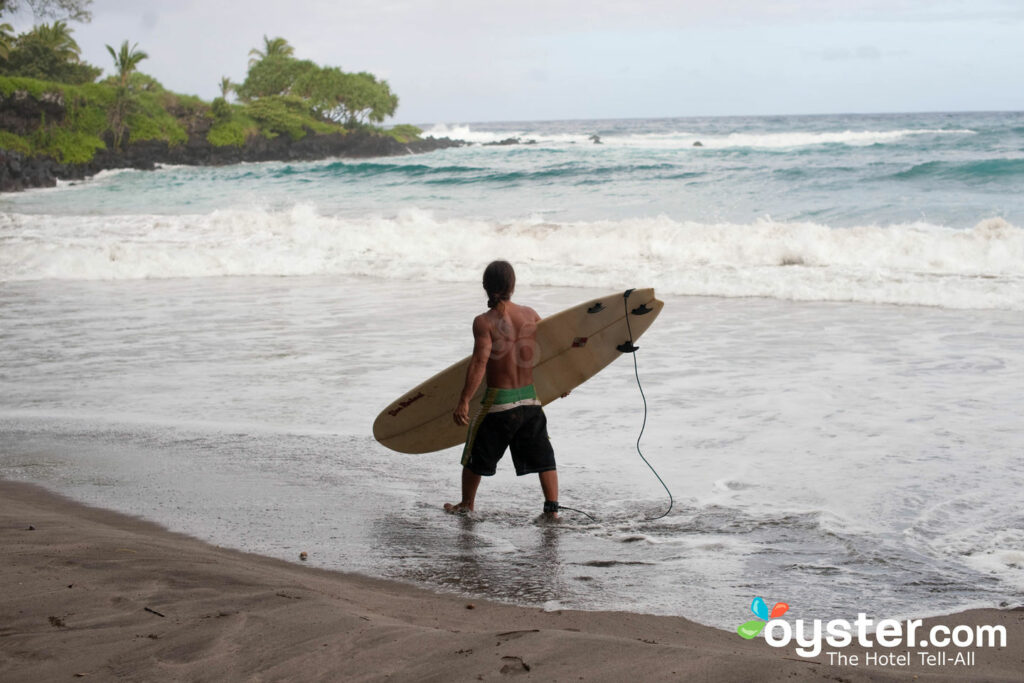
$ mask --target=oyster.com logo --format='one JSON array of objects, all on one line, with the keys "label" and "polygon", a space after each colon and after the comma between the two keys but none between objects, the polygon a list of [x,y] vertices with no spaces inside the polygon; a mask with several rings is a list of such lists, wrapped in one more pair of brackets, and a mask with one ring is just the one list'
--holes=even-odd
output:
[{"label": "oyster.com logo", "polygon": [[[764,641],[771,647],[786,647],[796,640],[796,655],[807,658],[820,656],[825,646],[837,649],[825,651],[829,663],[834,665],[909,666],[913,660],[924,666],[974,666],[976,653],[967,648],[1005,648],[1007,639],[1006,627],[1001,624],[962,624],[951,626],[941,622],[925,626],[922,619],[912,619],[901,622],[895,619],[876,620],[861,611],[854,620],[839,618],[826,621],[798,619],[792,624],[780,618],[790,609],[788,603],[778,602],[770,609],[763,598],[755,597],[749,607],[756,618],[737,626],[738,635],[749,641],[764,632]],[[845,653],[840,650],[855,642],[868,651]],[[882,652],[872,651],[876,646],[890,650]],[[946,651],[952,648],[958,649],[954,654]]]},{"label": "oyster.com logo", "polygon": [[755,597],[752,602],[750,607],[751,611],[758,619],[750,620],[740,625],[737,629],[738,634],[745,639],[750,640],[760,634],[769,620],[778,618],[784,615],[789,609],[789,604],[782,602],[777,602],[770,611],[764,599],[760,597]]}]

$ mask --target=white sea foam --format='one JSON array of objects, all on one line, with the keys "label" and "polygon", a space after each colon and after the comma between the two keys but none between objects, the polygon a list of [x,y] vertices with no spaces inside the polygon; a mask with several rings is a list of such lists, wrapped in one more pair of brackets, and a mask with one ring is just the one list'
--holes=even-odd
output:
[{"label": "white sea foam", "polygon": [[439,123],[424,131],[424,136],[445,137],[462,140],[474,143],[481,143],[496,142],[508,137],[516,135],[515,133],[511,134],[485,131],[474,131],[468,125]]},{"label": "white sea foam", "polygon": [[[964,558],[964,563],[980,572],[1000,578],[1019,592],[1024,592],[1024,550],[1020,549],[1020,532],[1018,531],[1014,540],[1017,545],[1010,547],[988,549],[968,556]],[[1009,534],[1003,532],[1004,536]]]},{"label": "white sea foam", "polygon": [[[609,146],[649,149],[671,149],[692,148],[698,141],[702,147],[712,149],[741,148],[780,149],[828,144],[840,144],[852,146],[864,146],[897,142],[908,137],[926,135],[974,135],[975,131],[968,129],[899,129],[885,131],[863,130],[849,130],[824,132],[804,131],[746,133],[734,133],[722,135],[704,135],[690,131],[663,133],[619,135],[610,134],[601,136],[601,143]],[[570,144],[592,144],[589,132],[557,134],[533,132],[527,129],[512,131],[473,130],[470,125],[456,125],[438,124],[426,131],[426,135],[459,139],[478,144],[494,143],[510,138],[517,138],[524,142],[533,141],[540,145],[559,146]]]},{"label": "white sea foam", "polygon": [[[594,133],[588,132],[553,134],[531,131],[527,129],[507,131],[499,131],[475,130],[468,125],[457,124],[458,125],[437,124],[425,132],[425,136],[448,137],[476,144],[489,144],[496,143],[509,139],[518,139],[523,143],[532,142],[544,146],[559,146],[571,144],[592,144],[590,137]],[[644,137],[642,136],[626,136],[615,139],[624,140],[630,137]]]},{"label": "white sea foam", "polygon": [[624,146],[647,147],[690,147],[699,141],[704,148],[752,148],[775,149],[831,144],[841,144],[853,146],[863,146],[895,142],[910,136],[923,135],[961,135],[974,134],[971,130],[902,129],[889,131],[857,131],[849,130],[833,132],[802,132],[798,131],[774,133],[734,133],[722,136],[702,136],[692,133],[679,133],[675,135],[638,135],[621,138],[610,137],[603,141],[608,144],[620,144]]},{"label": "white sea foam", "polygon": [[808,222],[780,222],[765,218],[749,224],[679,222],[666,217],[612,221],[557,223],[536,219],[507,222],[438,218],[428,211],[406,210],[393,217],[375,216],[352,218],[319,215],[310,205],[298,205],[286,211],[224,210],[202,215],[46,216],[10,214],[0,217],[0,280],[169,278],[253,275],[363,275],[444,282],[466,280],[496,254],[515,260],[523,277],[534,283],[561,286],[618,286],[623,282],[647,282],[668,293],[735,297],[752,296],[813,301],[826,300],[1024,310],[1024,230],[999,219],[989,219],[963,231],[924,223],[836,228]]}]

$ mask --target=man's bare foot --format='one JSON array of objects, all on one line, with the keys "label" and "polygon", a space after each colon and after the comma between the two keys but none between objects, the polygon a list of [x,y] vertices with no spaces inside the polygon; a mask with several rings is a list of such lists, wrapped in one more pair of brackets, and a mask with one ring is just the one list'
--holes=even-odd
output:
[{"label": "man's bare foot", "polygon": [[445,511],[451,514],[465,514],[473,510],[473,505],[461,502],[457,504],[445,503],[444,508]]}]

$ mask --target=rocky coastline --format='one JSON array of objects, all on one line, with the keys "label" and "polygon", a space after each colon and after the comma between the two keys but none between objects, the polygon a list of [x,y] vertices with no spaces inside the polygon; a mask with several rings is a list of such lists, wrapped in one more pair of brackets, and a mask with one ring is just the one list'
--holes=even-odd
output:
[{"label": "rocky coastline", "polygon": [[[464,141],[432,137],[402,142],[389,135],[370,130],[361,130],[324,134],[305,128],[305,135],[297,141],[285,134],[270,138],[253,134],[241,145],[215,146],[206,139],[214,121],[205,117],[187,117],[183,111],[179,113],[188,133],[187,142],[172,145],[162,140],[147,140],[128,143],[118,150],[109,133],[104,141],[106,148],[98,150],[90,161],[83,163],[63,163],[49,156],[29,156],[15,150],[0,148],[0,193],[56,185],[57,180],[81,180],[104,170],[130,168],[150,171],[161,165],[194,165],[217,166],[249,162],[274,161],[310,161],[328,158],[363,158],[407,155],[466,145]],[[0,97],[0,130],[26,136],[39,127],[41,121],[58,124],[66,118],[67,110],[63,96],[58,93],[44,93],[40,96],[33,96],[23,90]]]},{"label": "rocky coastline", "polygon": [[328,158],[361,158],[409,155],[465,145],[464,141],[433,137],[401,143],[390,136],[360,131],[343,134],[315,134],[310,131],[305,137],[294,141],[284,135],[269,139],[256,135],[241,146],[215,146],[209,143],[202,134],[192,133],[186,143],[172,146],[163,141],[141,141],[128,144],[122,151],[112,151],[112,140],[106,150],[99,150],[90,162],[78,164],[65,164],[49,157],[28,157],[16,151],[0,149],[0,192],[20,191],[24,189],[55,186],[58,180],[82,180],[103,170],[129,168],[151,171],[161,165],[192,165],[217,166],[248,162],[275,161],[310,161]]}]

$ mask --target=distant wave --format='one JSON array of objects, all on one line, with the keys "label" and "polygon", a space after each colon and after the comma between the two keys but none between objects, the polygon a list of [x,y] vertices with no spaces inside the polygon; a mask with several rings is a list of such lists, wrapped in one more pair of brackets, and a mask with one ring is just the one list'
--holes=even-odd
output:
[{"label": "distant wave", "polygon": [[934,178],[965,181],[981,181],[993,179],[1012,178],[1024,176],[1024,157],[1015,159],[990,159],[958,163],[939,161],[933,161],[915,165],[904,171],[893,174],[891,177],[902,180],[913,180],[925,178]]},{"label": "distant wave", "polygon": [[[749,132],[720,135],[704,135],[689,131],[668,133],[617,135],[613,134],[601,135],[602,144],[610,146],[658,149],[672,149],[693,148],[697,141],[703,149],[727,149],[736,148],[777,149],[832,144],[864,146],[897,142],[911,136],[974,135],[975,131],[968,129],[901,129],[886,131],[857,131],[849,130],[829,132],[813,131],[768,132],[754,133]],[[450,137],[481,144],[498,142],[510,138],[518,138],[522,141],[532,140],[541,145],[558,146],[573,144],[593,145],[589,133],[544,134],[527,130],[515,131],[499,131],[473,130],[470,126],[437,124],[425,133],[437,137]]]},{"label": "distant wave", "polygon": [[416,179],[426,184],[446,185],[480,183],[512,183],[522,181],[543,181],[551,179],[572,180],[577,177],[582,182],[593,182],[613,176],[641,173],[648,179],[667,179],[690,178],[701,176],[704,172],[684,171],[681,166],[671,163],[651,163],[596,165],[592,163],[572,162],[539,165],[531,170],[506,170],[473,166],[451,165],[436,166],[400,162],[375,161],[371,162],[336,162],[320,166],[286,166],[273,170],[268,174],[272,177],[324,178],[345,177],[357,178],[378,177],[393,177],[397,180]]},{"label": "distant wave", "polygon": [[274,177],[300,176],[307,177],[333,177],[340,176],[363,177],[397,174],[407,177],[418,177],[447,174],[466,174],[487,172],[485,168],[469,166],[450,165],[444,166],[432,166],[423,164],[396,162],[343,162],[339,161],[323,165],[307,165],[297,166],[287,165],[274,170],[269,174]]},{"label": "distant wave", "polygon": [[838,228],[807,222],[778,222],[766,219],[747,224],[678,222],[666,217],[617,221],[549,222],[540,219],[506,222],[437,218],[429,212],[408,209],[393,217],[346,218],[320,215],[309,205],[298,205],[287,211],[227,210],[201,215],[60,216],[0,214],[0,280],[71,279],[116,279],[269,275],[353,274],[411,280],[458,281],[474,279],[481,265],[497,255],[515,260],[525,282],[560,286],[619,286],[624,282],[649,282],[663,291],[684,295],[755,296],[800,300],[850,301],[1024,310],[1024,230],[999,219],[986,220],[965,231],[922,223]]}]

